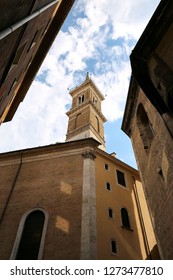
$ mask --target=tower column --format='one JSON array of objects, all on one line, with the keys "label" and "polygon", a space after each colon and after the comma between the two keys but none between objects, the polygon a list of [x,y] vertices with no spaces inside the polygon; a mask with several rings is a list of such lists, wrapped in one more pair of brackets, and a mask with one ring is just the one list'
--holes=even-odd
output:
[{"label": "tower column", "polygon": [[95,155],[94,151],[90,150],[91,151],[86,151],[81,155],[84,157],[83,170],[83,183],[82,206],[82,210],[81,233],[81,259],[84,260],[89,260],[96,259],[97,257],[96,234],[96,195],[95,172],[95,162],[94,160],[96,156]]}]

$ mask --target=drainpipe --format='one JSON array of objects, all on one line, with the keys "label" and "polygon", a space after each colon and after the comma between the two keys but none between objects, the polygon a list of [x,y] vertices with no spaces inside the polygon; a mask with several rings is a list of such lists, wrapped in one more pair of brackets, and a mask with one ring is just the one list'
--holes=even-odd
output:
[{"label": "drainpipe", "polygon": [[53,1],[47,5],[38,10],[32,14],[28,16],[14,24],[4,30],[0,32],[0,40],[4,38],[11,33],[31,20],[39,15],[53,5],[59,2],[59,0],[55,0]]},{"label": "drainpipe", "polygon": [[11,197],[16,183],[18,177],[22,164],[22,155],[21,153],[21,157],[19,166],[17,172],[13,181],[12,186],[6,201],[5,206],[3,210],[2,214],[0,218],[0,226],[1,224],[3,219],[7,208]]},{"label": "drainpipe", "polygon": [[146,252],[146,254],[149,258],[151,261],[152,259],[151,253],[148,240],[146,231],[143,217],[141,207],[139,198],[136,184],[134,176],[131,177],[133,177],[134,185],[134,192],[137,206],[139,215],[139,219],[141,224],[142,234],[143,234],[144,244]]}]

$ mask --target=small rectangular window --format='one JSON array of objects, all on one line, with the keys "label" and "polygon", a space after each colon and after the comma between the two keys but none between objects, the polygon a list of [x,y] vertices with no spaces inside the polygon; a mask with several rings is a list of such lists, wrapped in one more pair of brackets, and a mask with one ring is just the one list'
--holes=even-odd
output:
[{"label": "small rectangular window", "polygon": [[118,184],[122,185],[122,186],[126,187],[126,185],[124,173],[118,170],[116,170],[117,174],[117,178]]},{"label": "small rectangular window", "polygon": [[25,73],[29,68],[30,67],[32,60],[32,55],[24,71]]},{"label": "small rectangular window", "polygon": [[111,191],[111,186],[109,182],[106,182],[106,189],[109,191]]},{"label": "small rectangular window", "polygon": [[52,18],[50,18],[48,22],[44,27],[43,25],[43,31],[41,35],[42,38],[43,34],[44,36],[47,31],[49,27],[49,25],[51,21]]},{"label": "small rectangular window", "polygon": [[116,254],[117,252],[117,245],[115,240],[112,240],[111,243],[111,253]]},{"label": "small rectangular window", "polygon": [[43,26],[38,30],[36,31],[33,37],[31,42],[27,51],[28,52],[35,46],[39,38],[41,33],[43,33],[44,26]]},{"label": "small rectangular window", "polygon": [[12,87],[10,87],[7,95],[11,95],[10,94],[12,90],[15,86],[17,82],[17,80],[15,78],[11,86]]},{"label": "small rectangular window", "polygon": [[108,170],[109,170],[109,168],[108,164],[105,164],[105,169]]},{"label": "small rectangular window", "polygon": [[20,59],[23,53],[26,43],[26,42],[20,46],[19,47],[16,51],[15,55],[10,68],[9,71],[9,72],[17,65],[18,65]]},{"label": "small rectangular window", "polygon": [[110,207],[108,210],[108,214],[109,218],[111,218],[112,220],[113,216],[113,211]]},{"label": "small rectangular window", "polygon": [[31,42],[27,51],[28,53],[29,51],[29,50],[35,46],[38,36],[38,29],[35,33],[33,38]]}]

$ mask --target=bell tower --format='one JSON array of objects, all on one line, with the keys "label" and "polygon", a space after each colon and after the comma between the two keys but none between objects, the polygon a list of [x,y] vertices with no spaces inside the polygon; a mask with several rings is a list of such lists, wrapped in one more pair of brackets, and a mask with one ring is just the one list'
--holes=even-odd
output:
[{"label": "bell tower", "polygon": [[104,97],[98,89],[87,73],[85,81],[81,84],[75,88],[70,91],[70,95],[72,96],[72,106],[70,110],[66,113],[69,118],[67,132],[66,137],[66,141],[69,141],[82,139],[92,137],[101,143],[100,148],[105,150],[104,127],[104,122],[106,122],[106,118],[104,116],[101,111],[101,103],[104,99]]}]

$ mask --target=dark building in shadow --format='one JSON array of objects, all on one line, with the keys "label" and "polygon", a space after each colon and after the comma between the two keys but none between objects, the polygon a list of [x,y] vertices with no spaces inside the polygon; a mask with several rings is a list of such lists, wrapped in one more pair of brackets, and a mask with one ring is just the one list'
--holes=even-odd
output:
[{"label": "dark building in shadow", "polygon": [[130,57],[131,61],[132,73],[127,100],[122,126],[122,130],[131,138],[139,170],[149,209],[161,256],[164,259],[173,259],[173,222],[173,213],[172,209],[173,201],[173,177],[172,173],[173,159],[172,151],[173,149],[173,2],[169,0],[162,0],[159,5],[148,24],[141,37],[137,43]]},{"label": "dark building in shadow", "polygon": [[24,98],[38,70],[61,27],[75,0],[61,1],[63,0],[30,0],[26,1],[16,0],[9,0],[11,1],[2,0],[0,3],[0,56],[1,57],[0,64],[0,124],[3,122],[10,121],[15,113],[20,103]]}]

